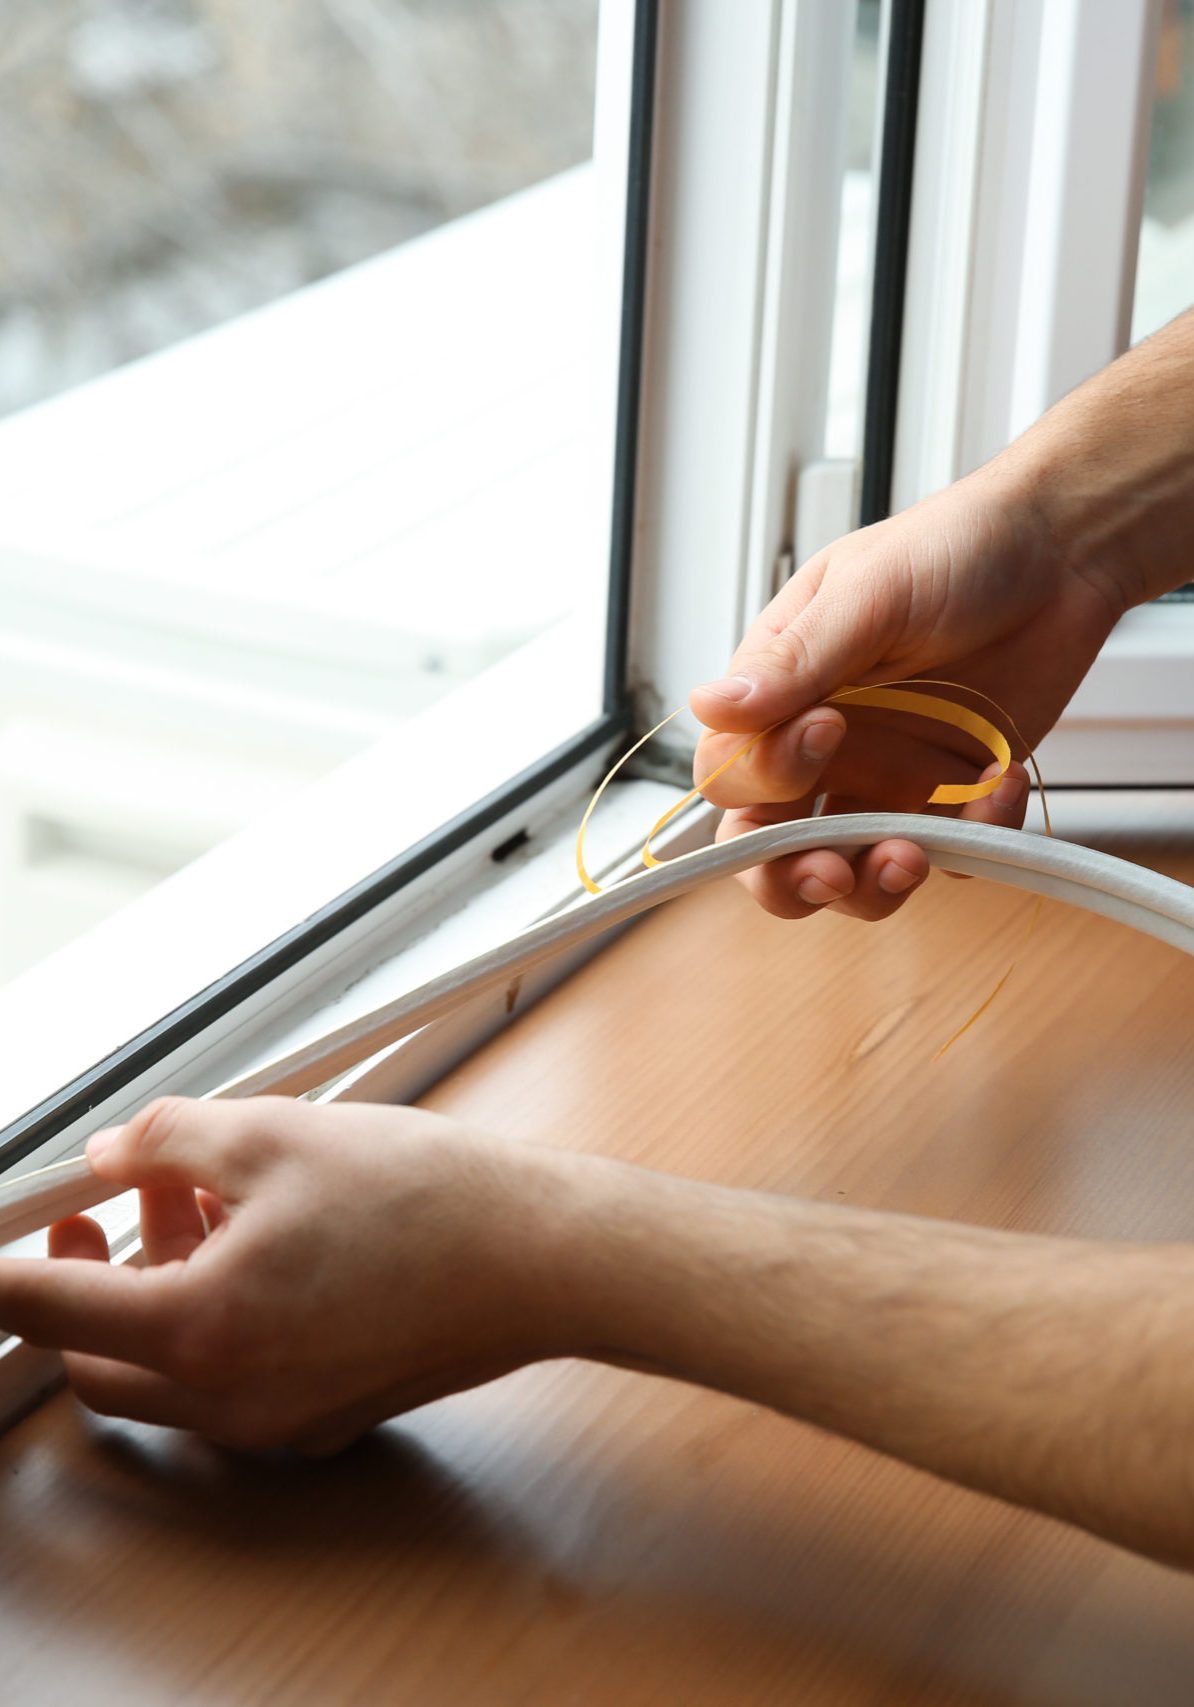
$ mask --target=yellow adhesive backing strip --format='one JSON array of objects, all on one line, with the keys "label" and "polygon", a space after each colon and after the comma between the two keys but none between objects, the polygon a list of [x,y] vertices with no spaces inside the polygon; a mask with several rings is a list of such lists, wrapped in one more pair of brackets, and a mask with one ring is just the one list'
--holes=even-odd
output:
[{"label": "yellow adhesive backing strip", "polygon": [[[954,689],[985,701],[1004,719],[1022,745],[1027,747],[1014,722],[994,699],[964,684],[930,678],[913,678],[900,682],[886,682],[864,687],[846,687],[833,694],[826,703],[844,703],[916,714],[951,726],[972,737],[989,751],[1000,768],[992,777],[970,784],[939,784],[929,797],[928,804],[960,805],[991,795],[1001,782],[1013,757],[1007,737],[992,721],[967,706],[926,691],[925,687]],[[678,708],[645,734],[610,770],[594,794],[582,818],[576,838],[576,867],[580,881],[591,895],[602,891],[589,874],[584,861],[584,838],[594,810],[611,781],[634,754],[683,711]],[[643,864],[652,869],[661,863],[650,847],[655,837],[709,785],[754,748],[777,724],[772,725],[755,735],[664,814],[651,829],[642,849]],[[1040,789],[1046,834],[1052,834],[1043,783],[1031,751],[1026,755]]]},{"label": "yellow adhesive backing strip", "polygon": [[[1013,756],[1007,737],[992,721],[968,707],[923,689],[949,688],[975,696],[993,708],[1006,722],[1026,750],[1026,761],[1031,767],[1039,790],[1046,836],[1053,832],[1042,778],[1035,759],[1011,717],[989,696],[965,684],[931,678],[910,678],[903,681],[840,689],[824,703],[850,703],[867,707],[915,714],[949,725],[969,735],[988,750],[999,767],[993,776],[971,784],[939,784],[929,797],[928,804],[957,805],[990,796],[1003,780]],[[589,874],[584,861],[584,837],[591,817],[606,788],[629,759],[682,711],[679,707],[638,740],[605,776],[589,803],[578,829],[575,852],[578,877],[589,894],[601,894],[601,888]],[[653,827],[642,848],[642,863],[651,869],[661,864],[650,845],[663,828],[720,776],[754,748],[777,724],[772,725],[755,735],[664,814]],[[1018,961],[1013,960],[984,1001],[937,1051],[937,1060],[987,1011],[1009,979]],[[1041,898],[1037,896],[1025,940],[1032,936],[1041,910]]]},{"label": "yellow adhesive backing strip", "polygon": [[953,726],[971,736],[987,748],[1001,767],[995,776],[973,784],[939,784],[929,797],[928,804],[961,804],[990,795],[1000,784],[1012,760],[1011,748],[1004,734],[987,718],[965,706],[923,691],[882,683],[876,687],[846,688],[832,695],[828,703],[849,703],[880,709],[911,713]]}]

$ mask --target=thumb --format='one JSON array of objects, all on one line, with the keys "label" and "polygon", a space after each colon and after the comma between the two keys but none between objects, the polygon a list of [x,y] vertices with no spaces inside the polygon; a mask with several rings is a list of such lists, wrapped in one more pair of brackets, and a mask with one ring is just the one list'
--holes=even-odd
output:
[{"label": "thumb", "polygon": [[728,677],[696,688],[689,698],[692,711],[705,726],[722,731],[752,733],[790,719],[811,706],[824,702],[836,690],[861,680],[878,663],[884,649],[865,601],[818,592],[780,626],[771,608],[754,623],[735,654]]},{"label": "thumb", "polygon": [[202,1187],[233,1201],[241,1196],[261,1162],[260,1113],[254,1119],[252,1099],[243,1103],[167,1097],[154,1101],[123,1126],[95,1134],[87,1143],[86,1154],[93,1171],[102,1179],[137,1188],[168,1186]]}]

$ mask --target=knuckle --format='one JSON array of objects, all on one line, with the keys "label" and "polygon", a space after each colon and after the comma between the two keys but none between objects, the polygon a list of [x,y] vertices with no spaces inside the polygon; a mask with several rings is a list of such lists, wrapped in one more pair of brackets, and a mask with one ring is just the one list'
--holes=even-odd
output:
[{"label": "knuckle", "polygon": [[768,649],[769,656],[774,665],[786,675],[799,675],[807,672],[809,661],[809,647],[807,639],[795,623],[788,622],[774,627]]},{"label": "knuckle", "polygon": [[280,1097],[260,1097],[247,1100],[241,1107],[243,1122],[235,1147],[237,1165],[245,1174],[259,1174],[271,1170],[294,1152],[297,1134],[305,1134],[310,1105],[303,1101]]},{"label": "knuckle", "polygon": [[138,1151],[144,1156],[156,1156],[169,1145],[176,1132],[185,1104],[182,1098],[166,1096],[155,1099],[143,1110],[135,1132],[135,1140]]},{"label": "knuckle", "polygon": [[291,1148],[282,1132],[266,1122],[254,1126],[241,1147],[241,1154],[247,1171],[257,1174],[269,1171],[285,1160]]}]

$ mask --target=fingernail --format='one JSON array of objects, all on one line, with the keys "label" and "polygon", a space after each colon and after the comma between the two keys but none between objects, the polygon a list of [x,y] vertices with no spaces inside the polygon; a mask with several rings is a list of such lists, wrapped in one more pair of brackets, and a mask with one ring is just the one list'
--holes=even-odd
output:
[{"label": "fingernail", "polygon": [[841,892],[831,887],[816,876],[808,876],[799,884],[797,892],[800,899],[810,905],[821,906],[842,899]]},{"label": "fingernail", "polygon": [[85,1147],[88,1160],[94,1160],[103,1154],[113,1143],[119,1134],[120,1128],[102,1129],[95,1133],[88,1139]]},{"label": "fingernail", "polygon": [[904,893],[920,881],[918,877],[894,861],[888,861],[880,869],[877,880],[879,888],[886,893],[893,895]]},{"label": "fingernail", "polygon": [[729,701],[736,702],[745,699],[753,690],[754,684],[751,679],[740,675],[735,675],[705,685],[697,691],[714,694]]},{"label": "fingernail", "polygon": [[1020,806],[1027,792],[1029,784],[1026,778],[1020,775],[1008,774],[993,793],[992,799],[998,806],[1009,809]]},{"label": "fingernail", "polygon": [[822,765],[831,757],[842,741],[845,731],[841,723],[826,719],[811,724],[802,735],[800,743],[800,756],[808,762]]}]

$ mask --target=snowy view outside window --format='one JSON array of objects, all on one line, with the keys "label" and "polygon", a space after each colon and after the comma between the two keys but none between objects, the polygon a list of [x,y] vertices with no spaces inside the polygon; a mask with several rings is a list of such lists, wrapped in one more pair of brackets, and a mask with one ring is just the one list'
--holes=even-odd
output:
[{"label": "snowy view outside window", "polygon": [[621,285],[596,208],[594,154],[597,0],[0,0],[0,908],[0,983],[41,958],[478,672],[605,592],[613,391],[593,388],[593,330]]}]

